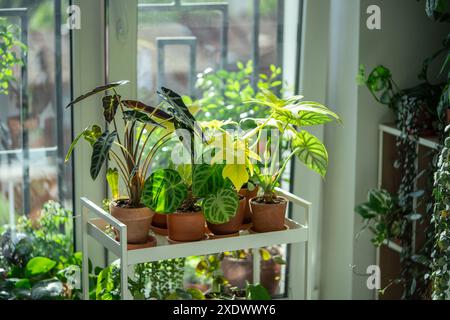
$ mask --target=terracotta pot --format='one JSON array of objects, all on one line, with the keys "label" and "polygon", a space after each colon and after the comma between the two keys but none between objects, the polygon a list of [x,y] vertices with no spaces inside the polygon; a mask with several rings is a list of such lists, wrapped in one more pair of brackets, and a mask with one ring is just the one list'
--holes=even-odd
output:
[{"label": "terracotta pot", "polygon": [[228,222],[224,224],[213,224],[207,221],[207,226],[212,233],[216,235],[223,235],[234,234],[239,232],[242,226],[244,218],[246,199],[245,197],[241,197],[243,198],[239,201],[239,205],[235,216]]},{"label": "terracotta pot", "polygon": [[252,222],[252,215],[250,205],[250,201],[251,199],[256,197],[258,192],[258,188],[257,186],[254,190],[250,191],[246,188],[240,190],[238,193],[246,198],[246,201],[244,215],[244,219],[243,224],[248,224]]},{"label": "terracotta pot", "polygon": [[113,201],[110,206],[110,211],[111,215],[123,223],[127,226],[127,242],[131,244],[142,244],[148,242],[148,234],[149,232],[153,214],[152,210],[146,207],[133,208],[123,207],[117,206]]},{"label": "terracotta pot", "polygon": [[169,215],[155,213],[152,220],[152,226],[163,229],[167,229],[167,216]]},{"label": "terracotta pot", "polygon": [[278,197],[278,199],[283,200],[279,203],[275,204],[271,204],[259,203],[254,200],[257,198],[253,198],[250,202],[252,213],[252,224],[253,222],[252,230],[256,232],[268,232],[279,231],[284,230],[285,226],[285,216],[288,200],[282,197]]},{"label": "terracotta pot", "polygon": [[[245,289],[247,282],[253,283],[253,260],[251,256],[246,259],[237,259],[229,257],[225,257],[221,264],[221,268],[223,272],[224,278],[228,280],[231,286],[240,288],[241,289]],[[279,287],[281,271],[281,265],[277,264],[271,259],[267,261],[261,261],[261,267],[260,282],[268,291],[272,296],[276,294]]]},{"label": "terracotta pot", "polygon": [[167,215],[168,233],[169,239],[179,242],[183,242],[198,241],[204,239],[205,233],[205,221],[202,211],[196,212],[178,212],[171,214]]}]

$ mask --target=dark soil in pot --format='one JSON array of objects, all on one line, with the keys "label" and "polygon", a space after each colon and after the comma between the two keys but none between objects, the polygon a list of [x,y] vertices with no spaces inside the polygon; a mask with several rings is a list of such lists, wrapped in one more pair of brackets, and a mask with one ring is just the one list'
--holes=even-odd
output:
[{"label": "dark soil in pot", "polygon": [[[246,282],[253,283],[253,261],[252,257],[245,259],[237,259],[229,257],[225,257],[221,264],[221,266],[224,276],[229,282],[233,286],[243,289],[246,287]],[[268,291],[272,296],[276,294],[279,287],[281,271],[282,266],[275,263],[272,259],[267,261],[261,261],[261,275],[260,282]]]},{"label": "dark soil in pot", "polygon": [[250,202],[252,213],[252,230],[256,232],[267,232],[280,231],[284,230],[285,226],[285,219],[286,209],[288,201],[282,197],[277,197],[275,203],[268,204],[263,201],[261,197],[257,198],[253,198]]},{"label": "dark soil in pot", "polygon": [[178,212],[171,214],[167,215],[168,233],[169,239],[179,242],[183,242],[198,241],[203,240],[205,236],[205,220],[202,211],[196,211],[194,212]]},{"label": "dark soil in pot", "polygon": [[242,188],[239,192],[239,194],[245,197],[246,199],[243,224],[248,224],[252,222],[252,215],[250,205],[250,201],[251,199],[256,197],[258,192],[258,188],[257,186],[254,190],[250,191],[246,188]]},{"label": "dark soil in pot", "polygon": [[215,235],[225,235],[234,234],[239,232],[241,228],[243,223],[245,210],[246,198],[241,196],[238,208],[235,216],[228,222],[224,224],[214,224],[207,222],[208,229]]},{"label": "dark soil in pot", "polygon": [[125,202],[118,203],[113,201],[110,205],[110,211],[111,215],[123,223],[127,226],[127,242],[131,244],[145,244],[148,240],[148,235],[150,227],[152,221],[152,217],[154,213],[148,208],[144,206],[134,208],[132,207],[127,207]]}]

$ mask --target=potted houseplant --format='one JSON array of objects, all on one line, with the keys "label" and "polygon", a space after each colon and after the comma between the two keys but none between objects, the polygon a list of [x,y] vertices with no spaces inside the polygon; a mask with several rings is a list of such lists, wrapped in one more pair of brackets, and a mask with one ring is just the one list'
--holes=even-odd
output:
[{"label": "potted houseplant", "polygon": [[[255,176],[262,192],[261,196],[252,199],[250,203],[252,214],[252,231],[260,232],[282,231],[285,227],[284,223],[286,207],[288,202],[285,198],[277,196],[275,191],[290,160],[296,157],[309,168],[324,177],[327,171],[328,155],[326,148],[319,139],[302,128],[309,126],[325,124],[335,120],[341,121],[339,116],[320,103],[315,102],[303,101],[301,96],[295,96],[283,99],[278,97],[268,90],[262,89],[260,94],[257,98],[248,102],[262,104],[271,108],[271,115],[265,119],[254,119],[255,126],[242,139],[256,138],[255,146],[261,145],[261,138],[264,129],[275,128],[283,134],[279,139],[268,136],[264,154],[255,171]],[[287,156],[282,155],[283,160],[279,160],[279,148],[283,137],[289,145]],[[281,167],[277,168],[279,162]]]},{"label": "potted houseplant", "polygon": [[[110,159],[116,166],[109,169],[107,173],[107,180],[111,188],[113,199],[110,206],[110,212],[116,218],[127,225],[128,244],[141,244],[147,242],[149,230],[153,212],[142,204],[141,199],[145,179],[153,157],[160,147],[170,140],[173,130],[167,129],[165,125],[173,120],[172,116],[160,109],[148,106],[139,101],[129,100],[122,100],[121,96],[117,94],[115,88],[129,82],[127,81],[120,81],[98,87],[72,101],[67,107],[70,107],[95,94],[109,90],[113,91],[112,95],[103,96],[103,113],[105,121],[114,128],[111,132],[107,127],[104,131],[99,125],[93,125],[87,128],[76,137],[70,147],[66,157],[66,161],[70,158],[72,151],[80,139],[84,138],[92,147],[92,152],[90,172],[91,177],[95,180],[98,176],[106,160]],[[119,190],[119,181],[120,177],[126,189],[126,197],[121,197]],[[159,129],[165,133],[159,135],[151,147],[149,143]],[[119,135],[118,121],[123,122],[123,129]],[[143,153],[148,148],[149,152]]]}]

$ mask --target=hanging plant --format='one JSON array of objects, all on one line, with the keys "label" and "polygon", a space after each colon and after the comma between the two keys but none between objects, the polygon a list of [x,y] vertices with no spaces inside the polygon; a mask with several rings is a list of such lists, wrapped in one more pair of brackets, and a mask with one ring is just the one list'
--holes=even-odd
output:
[{"label": "hanging plant", "polygon": [[435,228],[435,232],[434,245],[432,255],[433,259],[431,267],[432,267],[431,279],[433,283],[433,289],[432,298],[438,300],[443,300],[450,299],[450,209],[450,125],[446,129],[447,136],[444,147],[441,152],[439,157],[438,168],[434,176],[435,186],[433,193],[435,200],[433,220]]}]

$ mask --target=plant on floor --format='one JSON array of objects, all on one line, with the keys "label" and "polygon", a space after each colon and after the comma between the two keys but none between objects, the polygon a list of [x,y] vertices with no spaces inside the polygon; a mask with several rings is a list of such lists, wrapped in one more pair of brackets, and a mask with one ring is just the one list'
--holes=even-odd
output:
[{"label": "plant on floor", "polygon": [[436,300],[445,300],[450,299],[450,254],[449,250],[450,246],[450,124],[446,129],[447,137],[444,143],[444,146],[440,154],[438,164],[438,169],[435,173],[434,178],[435,183],[433,193],[435,201],[434,208],[434,212],[432,220],[435,226],[434,246],[432,253],[431,273],[430,277],[432,281],[433,287],[432,298]]},{"label": "plant on floor", "polygon": [[29,218],[21,218],[16,229],[8,229],[0,236],[0,299],[24,299],[28,300],[53,299],[77,299],[81,297],[80,285],[81,253],[74,253],[71,238],[71,212],[63,208],[55,202],[45,204],[38,220],[33,223]]},{"label": "plant on floor", "polygon": [[215,72],[210,68],[199,74],[196,84],[197,91],[200,91],[201,98],[192,102],[188,101],[189,104],[199,109],[198,118],[202,120],[212,120],[214,119],[239,121],[244,118],[248,117],[263,118],[268,115],[269,108],[259,104],[246,105],[242,102],[256,98],[261,89],[267,89],[277,93],[281,88],[282,84],[281,77],[282,69],[271,64],[269,74],[260,73],[256,82],[256,91],[252,84],[252,78],[254,69],[252,59],[245,63],[237,62],[237,71],[229,71],[221,69]]},{"label": "plant on floor", "polygon": [[374,245],[378,247],[382,245],[384,241],[396,240],[401,235],[401,217],[402,211],[398,204],[398,199],[385,190],[372,189],[368,194],[368,201],[356,207],[355,211],[361,216],[364,222],[363,230],[368,229],[373,232],[374,236],[371,240]]}]

